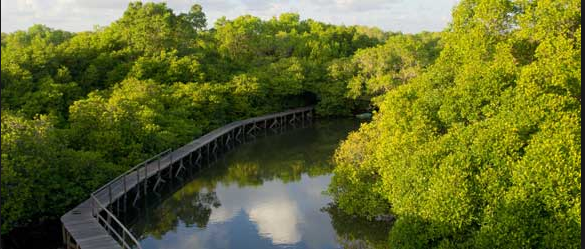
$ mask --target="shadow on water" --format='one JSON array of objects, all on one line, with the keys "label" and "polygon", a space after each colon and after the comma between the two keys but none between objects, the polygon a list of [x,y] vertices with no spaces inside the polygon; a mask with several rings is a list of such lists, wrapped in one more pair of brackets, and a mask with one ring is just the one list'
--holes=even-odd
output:
[{"label": "shadow on water", "polygon": [[141,242],[143,248],[308,248],[356,248],[383,247],[390,225],[383,222],[369,222],[346,215],[332,207],[330,198],[322,193],[328,186],[333,168],[332,157],[334,151],[349,132],[358,128],[360,121],[353,119],[329,119],[316,121],[304,127],[289,127],[276,133],[269,130],[261,131],[256,138],[234,148],[203,169],[190,168],[179,177],[168,181],[155,193],[139,200],[137,207],[120,216]]}]

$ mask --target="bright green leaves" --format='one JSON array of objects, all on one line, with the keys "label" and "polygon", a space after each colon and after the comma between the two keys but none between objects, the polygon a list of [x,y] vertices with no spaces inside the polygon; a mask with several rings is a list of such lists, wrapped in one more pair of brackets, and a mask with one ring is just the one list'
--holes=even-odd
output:
[{"label": "bright green leaves", "polygon": [[518,22],[521,28],[518,33],[521,37],[525,37],[531,40],[541,41],[547,38],[561,35],[570,37],[580,35],[580,30],[576,30],[581,26],[581,2],[576,0],[550,0],[532,1],[524,0],[518,2],[519,6],[525,14],[518,16]]},{"label": "bright green leaves", "polygon": [[[543,41],[537,48],[535,52],[535,56],[538,60],[522,70],[522,79],[519,84],[526,94],[534,96],[536,94],[547,93],[574,97],[580,101],[581,97],[581,37],[579,35],[574,38],[569,38],[565,36],[561,35]],[[580,25],[577,33],[580,33]]]},{"label": "bright green leaves", "polygon": [[[108,28],[110,32],[117,34],[129,47],[135,51],[142,52],[148,55],[158,54],[161,51],[174,46],[181,54],[187,51],[191,45],[187,43],[189,38],[194,38],[195,32],[193,28],[193,23],[189,22],[184,18],[175,15],[171,9],[167,8],[165,3],[153,3],[131,2],[124,13],[123,17],[115,22]],[[195,18],[199,21],[199,17]]]},{"label": "bright green leaves", "polygon": [[244,65],[250,62],[254,56],[259,54],[259,44],[262,38],[263,30],[262,22],[259,18],[247,15],[236,18],[232,21],[224,20],[219,20],[216,23],[216,27],[217,31],[215,35],[220,44],[218,49],[221,55],[229,59],[233,62],[240,65]]},{"label": "bright green leaves", "polygon": [[2,116],[2,213],[3,217],[2,234],[8,232],[11,228],[24,225],[32,221],[60,215],[64,212],[79,199],[86,197],[88,192],[119,172],[110,164],[105,163],[98,153],[92,152],[74,151],[66,148],[67,144],[60,130],[53,128],[53,121],[44,116],[30,120],[20,117],[4,110]]},{"label": "bright green leaves", "polygon": [[[406,84],[388,90],[379,103],[380,111],[372,123],[351,136],[338,150],[336,174],[331,188],[336,200],[344,210],[369,216],[381,206],[388,208],[399,217],[390,234],[390,246],[397,248],[577,248],[580,244],[581,169],[580,104],[581,71],[580,4],[575,1],[463,1],[455,9],[450,31],[444,34],[444,48],[436,62]],[[384,64],[385,56],[372,54],[361,61],[361,76],[351,82],[352,94],[363,94],[368,87],[367,81],[388,73],[381,74],[371,69]],[[377,195],[377,202],[367,202],[368,198]],[[361,50],[355,57],[366,56]],[[365,154],[361,148],[371,148]]]},{"label": "bright green leaves", "polygon": [[335,153],[335,159],[338,163],[334,171],[334,175],[330,186],[328,192],[336,198],[336,203],[341,209],[350,214],[357,214],[366,216],[372,218],[377,215],[387,213],[390,208],[385,200],[380,188],[380,177],[377,164],[372,163],[371,159],[375,151],[375,145],[371,142],[376,135],[376,130],[369,124],[365,124],[361,126],[359,133],[351,133],[343,144]]},{"label": "bright green leaves", "polygon": [[176,49],[169,52],[161,51],[158,55],[150,57],[140,57],[134,64],[128,75],[140,79],[152,79],[160,83],[189,82],[196,82],[204,80],[204,73],[201,73],[200,64],[194,56],[178,57]]},{"label": "bright green leaves", "polygon": [[[102,152],[110,162],[119,162],[125,165],[131,165],[145,156],[141,153],[151,153],[164,150],[168,143],[158,144],[154,140],[160,131],[161,113],[164,109],[160,99],[161,88],[150,81],[145,82],[129,78],[113,89],[111,95],[106,98],[98,92],[90,94],[88,99],[77,101],[70,108],[71,133],[75,135],[74,145],[81,149]],[[131,153],[138,150],[139,154]]]},{"label": "bright green leaves", "polygon": [[270,64],[258,72],[261,80],[265,82],[265,87],[268,94],[277,95],[298,95],[303,88],[303,83],[305,80],[305,76],[304,67],[299,59],[295,57],[285,59],[282,59],[277,62]]},{"label": "bright green leaves", "polygon": [[352,63],[358,72],[351,78],[348,85],[350,97],[355,98],[362,97],[367,99],[384,94],[386,92],[406,82],[422,73],[424,68],[433,62],[441,48],[437,44],[439,39],[438,35],[429,33],[422,33],[417,35],[399,35],[391,36],[385,43],[374,48],[363,49],[358,51],[352,58]]}]

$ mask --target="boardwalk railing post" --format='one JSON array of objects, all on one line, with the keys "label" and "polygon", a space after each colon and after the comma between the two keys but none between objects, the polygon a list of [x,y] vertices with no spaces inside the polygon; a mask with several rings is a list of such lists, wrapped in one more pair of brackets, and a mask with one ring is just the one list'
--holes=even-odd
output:
[{"label": "boardwalk railing post", "polygon": [[170,165],[169,172],[169,178],[172,179],[173,165],[173,156],[171,152],[170,154],[170,163],[169,167]]},{"label": "boardwalk railing post", "polygon": [[93,194],[89,195],[92,197],[90,202],[91,204],[92,216],[95,217],[95,205],[93,197]]},{"label": "boardwalk railing post", "polygon": [[192,151],[190,154],[189,152],[189,161],[188,159],[189,163],[189,167],[192,167],[193,165],[192,157],[193,153]]},{"label": "boardwalk railing post", "polygon": [[135,199],[139,197],[140,193],[140,177],[139,170],[137,170],[136,173],[137,179],[137,183],[136,181],[135,187],[137,194]]},{"label": "boardwalk railing post", "polygon": [[145,173],[144,180],[143,178],[144,184],[144,194],[146,198],[147,192],[148,177],[147,168],[147,164],[145,163],[144,171]]},{"label": "boardwalk railing post", "polygon": [[123,209],[125,214],[126,213],[126,209],[127,193],[127,192],[126,175],[127,177],[126,173],[123,177],[124,193],[124,204]]},{"label": "boardwalk railing post", "polygon": [[[111,216],[109,212],[106,212],[107,218],[107,224],[110,226],[106,226],[109,228],[111,225]],[[109,232],[109,229],[105,229],[108,230]]]},{"label": "boardwalk railing post", "polygon": [[207,143],[206,146],[206,153],[207,161],[207,165],[209,165],[210,161],[210,154],[209,143]]},{"label": "boardwalk railing post", "polygon": [[196,160],[197,166],[198,164],[198,168],[200,171],[201,167],[201,162],[200,162],[202,159],[201,148],[199,148],[198,151],[198,156]]},{"label": "boardwalk railing post", "polygon": [[108,185],[108,190],[109,200],[109,204],[112,208],[112,194],[111,189],[111,185],[112,184]]}]

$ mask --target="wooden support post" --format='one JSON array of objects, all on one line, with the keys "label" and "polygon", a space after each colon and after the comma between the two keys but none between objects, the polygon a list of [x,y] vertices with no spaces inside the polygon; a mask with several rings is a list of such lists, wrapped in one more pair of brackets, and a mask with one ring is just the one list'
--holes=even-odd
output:
[{"label": "wooden support post", "polygon": [[284,131],[286,124],[286,118],[287,117],[283,116],[281,118],[281,124],[282,124],[280,128],[281,132]]},{"label": "wooden support post", "polygon": [[275,118],[273,123],[272,123],[270,127],[271,129],[276,125],[278,124],[277,118]]},{"label": "wooden support post", "polygon": [[218,160],[217,159],[217,152],[216,152],[218,147],[217,143],[217,139],[215,139],[214,142],[213,153],[214,157],[214,161]]},{"label": "wooden support post", "polygon": [[144,169],[145,173],[145,176],[143,180],[144,182],[144,194],[146,198],[147,195],[147,188],[148,180],[148,176],[147,172],[148,168],[147,166],[148,166],[145,162],[145,168],[144,166],[145,170]]},{"label": "wooden support post", "polygon": [[224,146],[224,144],[226,140],[227,139],[225,134],[221,135],[218,139],[219,141],[219,145],[220,144],[218,148],[220,152],[220,154],[223,150]]},{"label": "wooden support post", "polygon": [[106,209],[109,204],[112,208],[113,207],[112,200],[111,183],[110,185],[109,183],[108,188],[109,202],[107,206],[106,204]]},{"label": "wooden support post", "polygon": [[257,129],[256,123],[254,121],[252,128],[249,130],[248,130],[247,134],[250,134]]},{"label": "wooden support post", "polygon": [[237,139],[240,134],[241,134],[242,130],[242,126],[238,127],[238,132],[235,136]]},{"label": "wooden support post", "polygon": [[196,164],[198,165],[199,169],[201,168],[201,164],[200,161],[202,157],[201,150],[201,148],[199,148],[198,151],[198,156],[196,160]]},{"label": "wooden support post", "polygon": [[141,168],[138,168],[135,172],[137,177],[137,181],[135,185],[136,194],[134,199],[133,201],[133,205],[134,207],[137,201],[140,196],[140,178],[139,169]]},{"label": "wooden support post", "polygon": [[182,169],[184,169],[183,162],[182,158],[180,161],[180,165],[176,172],[175,177],[177,177]]},{"label": "wooden support post", "polygon": [[123,209],[124,213],[126,213],[126,209],[127,195],[127,188],[126,179],[126,175],[123,176],[124,193],[124,200]]},{"label": "wooden support post", "polygon": [[66,235],[66,248],[69,249],[70,249],[71,245],[70,240],[70,235],[68,232]]},{"label": "wooden support post", "polygon": [[168,175],[169,175],[169,179],[172,179],[173,165],[174,161],[173,163],[173,156],[171,152],[170,155],[170,165],[169,165],[170,167]]},{"label": "wooden support post", "polygon": [[206,146],[207,151],[206,155],[207,159],[207,165],[209,165],[210,161],[210,156],[209,143],[207,143]]},{"label": "wooden support post", "polygon": [[[166,182],[162,179],[161,172],[161,168],[160,161],[161,163],[160,156],[157,161],[158,168],[157,173],[157,179],[153,188],[153,191],[156,191],[156,189],[161,182]],[[146,193],[145,191],[145,195],[146,197]]]},{"label": "wooden support post", "polygon": [[[235,128],[231,130],[230,133],[230,134],[234,141],[235,139]],[[235,146],[235,141],[233,143]]]},{"label": "wooden support post", "polygon": [[192,167],[193,165],[192,157],[193,153],[192,151],[190,154],[189,152],[189,166]]},{"label": "wooden support post", "polygon": [[66,246],[67,243],[66,238],[66,234],[67,232],[65,228],[64,224],[62,224],[62,236],[63,242]]},{"label": "wooden support post", "polygon": [[95,203],[94,203],[95,201],[93,197],[93,194],[89,195],[91,196],[90,198],[91,200],[91,204],[92,216],[95,217]]},{"label": "wooden support post", "polygon": [[227,133],[227,137],[225,141],[225,146],[228,147],[229,147],[229,142],[231,138],[231,134],[229,133]]},{"label": "wooden support post", "polygon": [[158,164],[157,169],[157,174],[160,179],[161,171],[160,157],[157,161],[157,166]]},{"label": "wooden support post", "polygon": [[116,204],[116,215],[119,215],[119,203],[120,203],[116,198],[114,201]]},{"label": "wooden support post", "polygon": [[255,130],[259,128],[256,126],[256,123],[253,123],[253,127],[249,130],[248,134],[252,136],[253,138],[257,138],[256,137],[254,133]]},{"label": "wooden support post", "polygon": [[109,213],[107,211],[106,213],[107,219],[106,223],[107,221],[108,226],[106,226],[106,230],[109,231],[111,230],[109,228],[111,224],[111,217]]},{"label": "wooden support post", "polygon": [[135,199],[134,197],[133,204],[132,204],[135,208],[136,204],[136,203],[140,196],[140,188],[137,186],[139,186],[137,182],[136,192]]}]

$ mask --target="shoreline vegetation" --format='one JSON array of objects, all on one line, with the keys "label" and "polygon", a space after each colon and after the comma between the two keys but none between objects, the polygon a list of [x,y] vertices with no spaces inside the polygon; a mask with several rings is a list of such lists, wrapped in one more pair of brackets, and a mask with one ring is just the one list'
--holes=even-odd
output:
[{"label": "shoreline vegetation", "polygon": [[[421,69],[438,55],[440,33],[405,35],[362,26],[337,26],[311,20],[301,20],[297,13],[285,13],[266,21],[247,14],[231,20],[220,18],[211,29],[205,29],[207,22],[201,6],[195,4],[188,13],[175,13],[163,3],[132,2],[119,20],[93,31],[73,33],[35,24],[27,30],[2,34],[2,187],[2,232],[4,240],[10,240],[9,231],[56,218],[87,197],[89,193],[139,162],[165,149],[178,147],[226,123],[290,108],[315,104],[319,116],[347,116],[371,109],[370,98],[386,90],[379,87],[381,79],[392,79],[394,85],[403,83],[402,69],[413,73]],[[403,61],[402,67],[390,66]]]},{"label": "shoreline vegetation", "polygon": [[247,14],[231,20],[219,18],[209,30],[202,6],[195,4],[187,13],[176,13],[164,3],[131,2],[122,16],[110,25],[90,31],[73,33],[40,25],[1,35],[2,166],[1,187],[2,240],[5,247],[12,231],[55,219],[85,198],[89,193],[135,164],[167,148],[176,148],[228,122],[315,103],[317,114],[324,117],[372,113],[372,120],[348,136],[335,153],[336,168],[328,193],[334,197],[336,208],[354,217],[395,219],[382,248],[580,248],[581,207],[581,2],[573,0],[510,1],[462,0],[453,10],[451,23],[444,31],[413,34],[383,31],[374,27],[332,25],[308,19],[302,20],[298,13],[284,13],[267,21]]},{"label": "shoreline vegetation", "polygon": [[418,76],[380,97],[379,108],[372,121],[348,137],[336,152],[337,167],[329,190],[341,209],[351,214],[373,216],[389,213],[396,215],[396,221],[388,235],[389,248],[581,248],[581,2],[562,1],[461,1],[453,11],[453,21],[442,37],[443,49],[434,63]]}]

